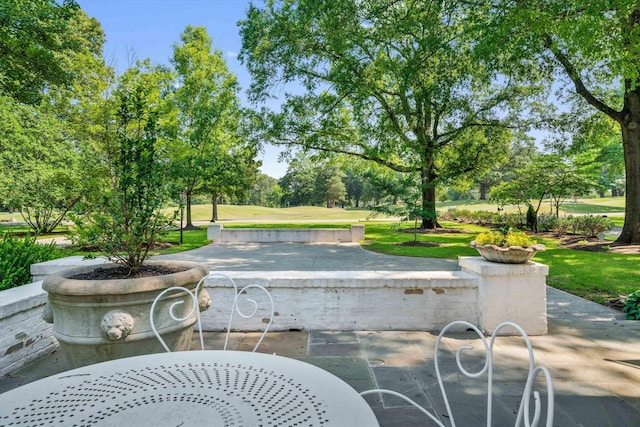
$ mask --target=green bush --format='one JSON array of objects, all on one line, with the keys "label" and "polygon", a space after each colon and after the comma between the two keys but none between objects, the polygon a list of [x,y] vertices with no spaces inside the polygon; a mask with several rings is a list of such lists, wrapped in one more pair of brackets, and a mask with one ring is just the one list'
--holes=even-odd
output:
[{"label": "green bush", "polygon": [[58,258],[61,254],[60,250],[56,248],[55,243],[47,245],[43,245],[36,243],[35,237],[27,236],[23,239],[16,238],[6,234],[0,241],[0,271],[2,275],[0,278],[0,290],[3,290],[23,285],[31,281],[30,265],[36,263]]},{"label": "green bush", "polygon": [[625,313],[627,320],[640,320],[640,288],[638,290],[629,295],[626,299],[625,304],[623,308],[623,312]]},{"label": "green bush", "polygon": [[576,228],[579,234],[583,235],[588,238],[592,237],[596,237],[600,233],[611,230],[614,224],[613,221],[601,216],[592,216],[587,216],[573,217],[577,224],[575,228]]},{"label": "green bush", "polygon": [[505,213],[488,211],[474,211],[466,209],[448,209],[447,211],[439,212],[437,217],[441,220],[483,225],[492,225],[504,227],[522,228],[525,222],[525,216],[520,214],[514,213],[509,214]]},{"label": "green bush", "polygon": [[571,217],[561,217],[563,218],[558,218],[558,219],[554,228],[553,231],[563,234],[568,233],[572,227],[572,222]]},{"label": "green bush", "polygon": [[537,220],[538,230],[541,231],[549,232],[553,231],[557,231],[557,227],[560,219],[553,214],[546,213],[538,215]]}]

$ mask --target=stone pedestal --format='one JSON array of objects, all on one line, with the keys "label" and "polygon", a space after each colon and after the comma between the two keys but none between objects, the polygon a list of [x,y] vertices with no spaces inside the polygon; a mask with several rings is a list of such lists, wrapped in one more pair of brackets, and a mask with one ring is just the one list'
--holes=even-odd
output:
[{"label": "stone pedestal", "polygon": [[[546,277],[548,273],[548,266],[530,261],[523,264],[504,264],[487,261],[481,257],[459,257],[459,265],[461,270],[478,276],[478,300],[479,328],[490,335],[501,322],[510,321],[518,324],[530,335],[542,335],[547,333],[546,288]],[[515,333],[515,330],[503,329],[500,334]]]},{"label": "stone pedestal", "polygon": [[221,240],[221,234],[223,229],[223,225],[221,224],[209,224],[207,227],[207,239],[212,242],[220,242]]}]

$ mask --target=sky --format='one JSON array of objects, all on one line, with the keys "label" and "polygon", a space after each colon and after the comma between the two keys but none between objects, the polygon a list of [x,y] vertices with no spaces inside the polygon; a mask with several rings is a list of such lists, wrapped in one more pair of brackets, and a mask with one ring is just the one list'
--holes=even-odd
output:
[{"label": "sky", "polygon": [[[87,14],[100,22],[106,35],[106,43],[104,47],[104,56],[107,62],[119,71],[124,70],[137,59],[149,58],[155,63],[168,64],[173,51],[173,44],[179,42],[179,36],[188,25],[205,27],[208,33],[213,39],[213,47],[223,52],[229,68],[237,76],[241,89],[241,99],[244,105],[248,106],[244,93],[250,85],[250,75],[237,57],[242,45],[237,22],[244,19],[250,0],[76,0]],[[286,172],[287,164],[277,162],[279,150],[275,147],[269,145],[259,157],[264,162],[260,171],[274,178],[281,178]]]}]

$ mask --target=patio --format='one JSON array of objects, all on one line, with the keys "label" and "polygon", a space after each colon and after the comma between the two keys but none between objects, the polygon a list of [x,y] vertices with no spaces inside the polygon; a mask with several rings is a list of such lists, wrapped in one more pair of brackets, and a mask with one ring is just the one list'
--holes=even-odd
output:
[{"label": "patio", "polygon": [[[640,322],[624,320],[622,313],[552,288],[547,288],[548,334],[530,337],[537,363],[550,369],[555,392],[555,425],[565,427],[640,426]],[[433,355],[437,331],[285,331],[269,331],[259,351],[303,360],[333,373],[359,391],[375,388],[386,388],[403,393],[446,421],[444,407],[435,377]],[[329,246],[308,244],[273,246],[268,247],[263,244],[223,245],[214,244],[169,257],[202,261],[213,271],[225,270],[240,271],[271,270],[326,271],[348,269],[400,271],[456,270],[457,261],[385,256],[365,251],[353,244]],[[477,367],[482,356],[480,340],[471,334],[450,333],[441,350],[441,366],[457,426],[482,425],[486,416],[486,382],[484,377],[472,380],[458,373],[452,365],[451,350],[474,340],[470,369]],[[494,401],[494,425],[514,425],[518,396],[523,387],[526,374],[526,348],[521,337],[498,337],[495,344]],[[384,403],[367,396],[382,426],[432,426],[423,414],[401,401],[384,396]],[[0,393],[41,378],[71,369],[56,352],[8,376],[0,378]],[[251,350],[258,336],[251,333],[235,333],[229,349]],[[222,333],[208,333],[208,348],[220,350],[223,346]],[[543,393],[544,387],[534,387]]]},{"label": "patio", "polygon": [[[566,427],[577,426],[640,426],[640,322],[620,320],[619,314],[604,307],[550,288],[548,292],[549,329],[548,335],[531,337],[537,363],[547,366],[551,371],[555,392],[555,425]],[[408,331],[365,331],[343,332],[321,331],[291,331],[287,332],[270,332],[259,351],[300,359],[331,372],[344,380],[358,391],[374,388],[388,388],[405,394],[443,418],[444,408],[434,373],[433,350],[437,333]],[[515,419],[517,396],[521,391],[521,381],[526,375],[526,350],[520,337],[498,337],[495,348],[494,425],[512,425]],[[441,364],[457,425],[480,425],[485,417],[485,398],[481,391],[486,389],[485,379],[470,379],[456,373],[449,358],[451,348],[469,340],[471,335],[456,333],[446,340]],[[401,401],[384,397],[384,403],[368,397],[382,426],[430,426],[425,416]],[[31,381],[70,369],[57,352],[11,375],[0,379],[0,393]],[[253,333],[235,333],[231,349],[249,350],[257,338]],[[213,349],[222,348],[222,334],[209,333],[207,343]],[[472,354],[481,347],[478,339]]]}]

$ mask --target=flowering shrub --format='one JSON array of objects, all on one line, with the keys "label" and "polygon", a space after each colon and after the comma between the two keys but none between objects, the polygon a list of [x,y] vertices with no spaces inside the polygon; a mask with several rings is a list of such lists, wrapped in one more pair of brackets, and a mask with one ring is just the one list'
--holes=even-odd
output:
[{"label": "flowering shrub", "polygon": [[[587,238],[595,237],[600,233],[610,230],[614,224],[611,220],[601,216],[574,216],[556,217],[555,215],[546,213],[537,215],[537,225],[539,231],[552,231],[563,234],[568,233],[581,235]],[[526,223],[526,215],[517,213],[508,213],[484,211],[473,211],[465,209],[450,209],[446,211],[439,213],[439,218],[444,220],[484,225],[490,225],[503,228],[522,228]]]}]

